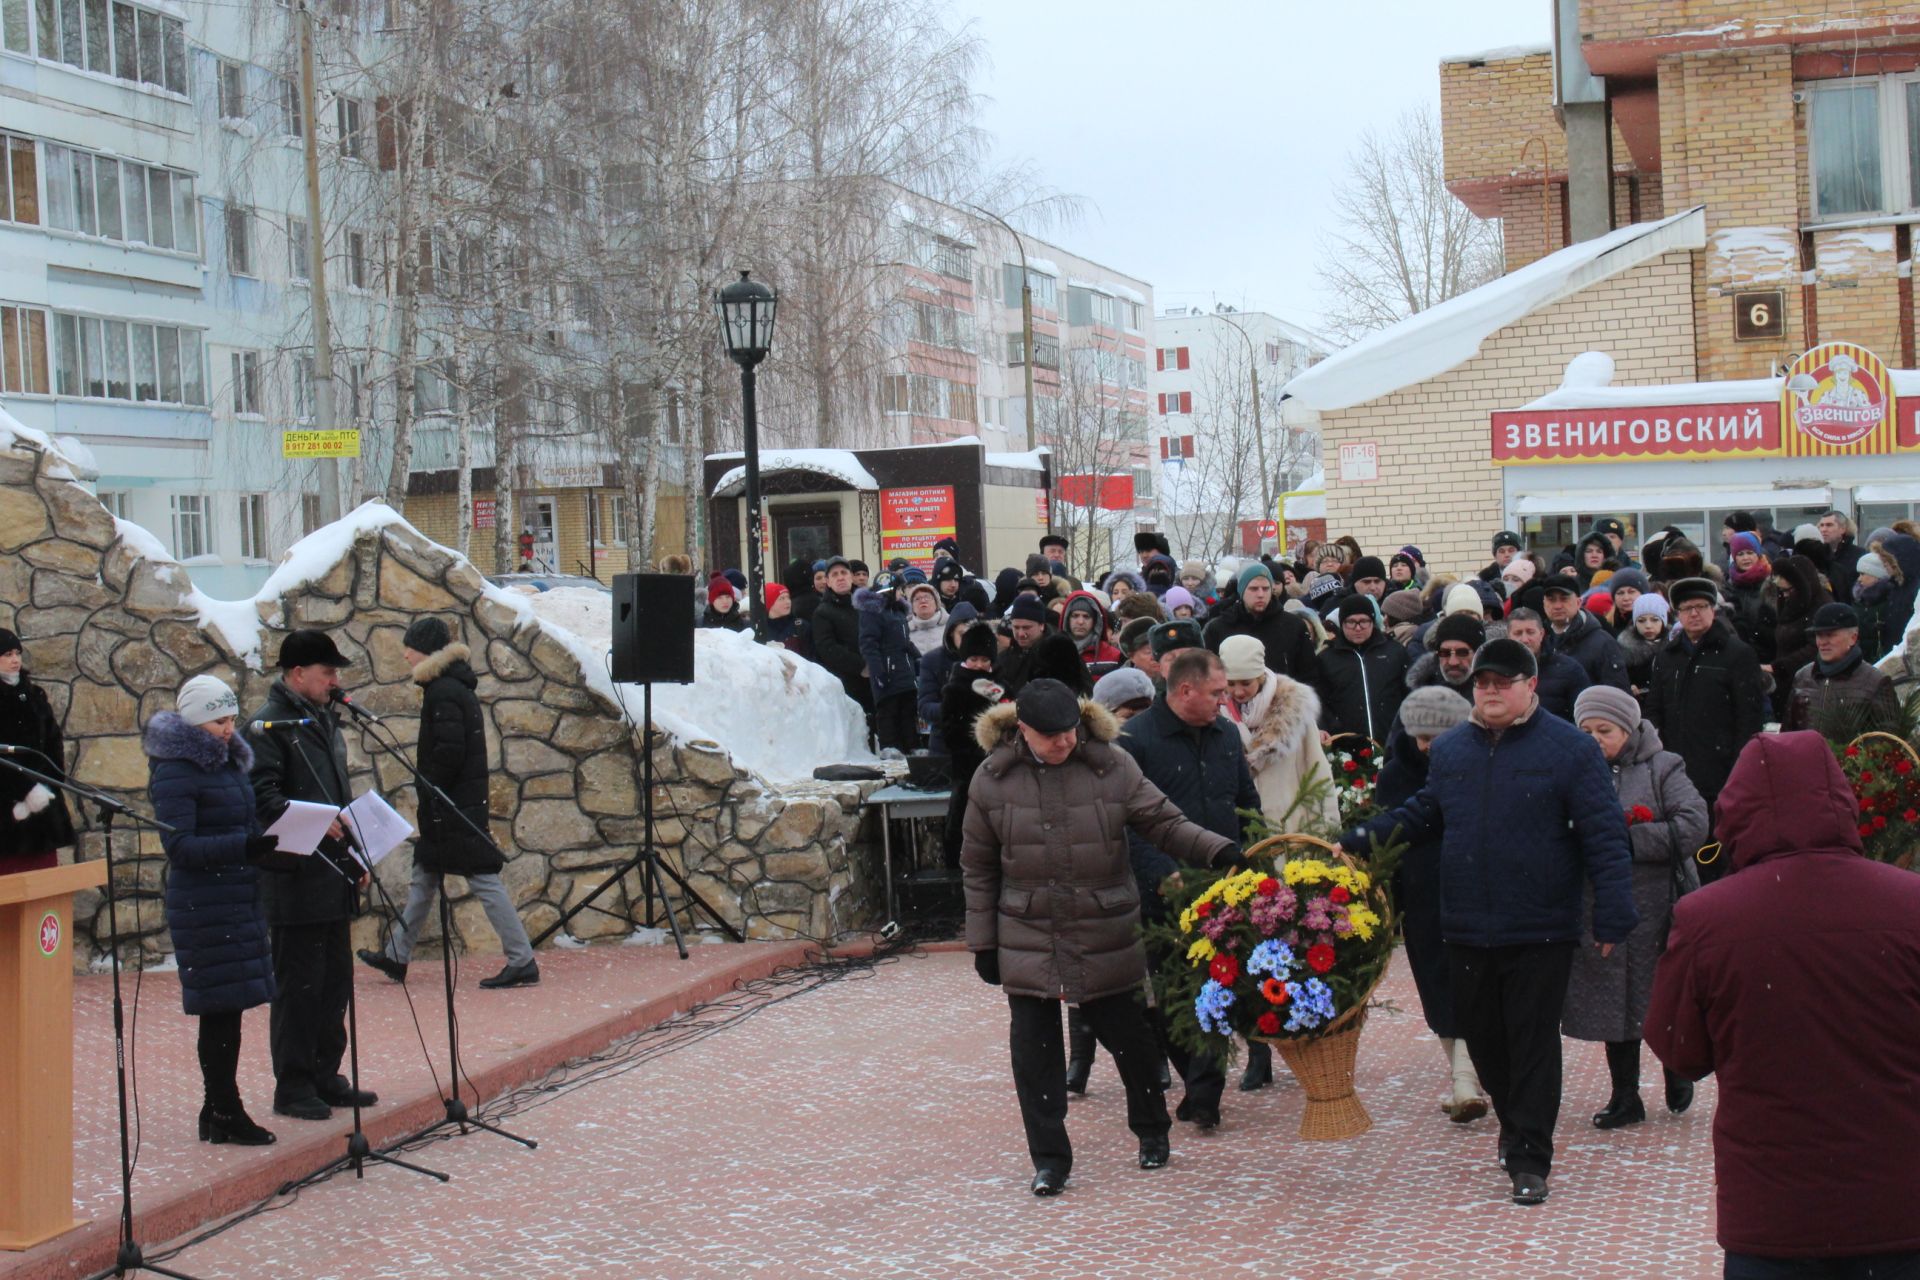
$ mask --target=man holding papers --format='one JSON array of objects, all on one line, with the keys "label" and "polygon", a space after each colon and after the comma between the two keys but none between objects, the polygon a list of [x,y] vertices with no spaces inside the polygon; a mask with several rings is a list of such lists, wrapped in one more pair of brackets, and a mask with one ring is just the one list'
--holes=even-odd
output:
[{"label": "man holding papers", "polygon": [[481,835],[488,823],[488,783],[484,715],[476,695],[477,677],[468,663],[469,647],[452,643],[448,626],[440,618],[422,617],[405,632],[403,653],[423,694],[417,759],[419,772],[451,801],[458,813],[422,787],[418,803],[419,827],[411,886],[400,924],[383,951],[361,950],[360,960],[399,981],[405,980],[413,945],[435,902],[443,874],[462,875],[480,902],[505,951],[506,967],[479,985],[491,989],[537,985],[541,976],[526,932],[499,874],[504,862],[498,847]]},{"label": "man holding papers", "polygon": [[[270,1041],[276,1081],[274,1112],[299,1119],[327,1120],[333,1108],[355,1104],[353,1085],[338,1071],[347,1046],[346,1012],[352,973],[350,923],[368,873],[356,859],[345,820],[335,817],[314,853],[292,870],[268,870],[264,878],[276,992],[271,1008]],[[266,703],[248,718],[246,733],[255,755],[251,779],[261,826],[270,828],[296,800],[341,809],[352,800],[344,738],[328,699],[348,661],[324,632],[303,629],[288,634],[278,654],[282,677],[274,683]],[[366,1107],[378,1101],[373,1092],[359,1091],[358,1104]]]}]

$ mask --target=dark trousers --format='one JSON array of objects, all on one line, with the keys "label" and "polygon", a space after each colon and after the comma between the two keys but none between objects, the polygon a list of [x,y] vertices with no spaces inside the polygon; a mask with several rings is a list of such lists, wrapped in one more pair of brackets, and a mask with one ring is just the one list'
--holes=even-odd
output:
[{"label": "dark trousers", "polygon": [[918,725],[915,693],[911,690],[882,697],[876,702],[873,715],[873,730],[880,749],[894,748],[906,754],[918,746]]},{"label": "dark trousers", "polygon": [[203,1102],[216,1110],[229,1114],[240,1109],[241,1100],[237,1084],[237,1070],[241,1044],[242,1012],[236,1011],[204,1014],[199,1017],[197,1052],[203,1078]]},{"label": "dark trousers", "polygon": [[[1154,1008],[1150,1014],[1164,1057],[1171,1062],[1183,1082],[1184,1090],[1178,1113],[1184,1118],[1193,1119],[1196,1110],[1217,1116],[1220,1111],[1226,1080],[1224,1065],[1220,1058],[1211,1054],[1196,1054],[1174,1042],[1169,1032],[1164,1009]],[[1166,948],[1150,946],[1148,950],[1149,965],[1156,969],[1162,966],[1166,955]]]},{"label": "dark trousers", "polygon": [[1449,946],[1454,1013],[1460,1036],[1466,1040],[1472,1062],[1500,1120],[1500,1143],[1511,1173],[1549,1174],[1553,1152],[1553,1134],[1562,1098],[1561,1020],[1573,954],[1572,943],[1491,947]]},{"label": "dark trousers", "polygon": [[[1036,1169],[1047,1168],[1065,1173],[1071,1170],[1072,1152],[1066,1128],[1067,1104],[1060,1000],[1009,994],[1010,1020],[1009,1041],[1014,1079],[1031,1159]],[[1157,1074],[1158,1042],[1141,998],[1132,992],[1085,1002],[1078,1007],[1094,1034],[1112,1056],[1126,1090],[1129,1128],[1141,1139],[1165,1135],[1171,1128]]]},{"label": "dark trousers", "polygon": [[332,1085],[347,1047],[345,1018],[352,976],[349,920],[272,927],[270,934],[277,993],[271,1007],[270,1037],[277,1098],[282,1100],[321,1092]]},{"label": "dark trousers", "polygon": [[1834,1258],[1767,1258],[1730,1252],[1725,1255],[1725,1280],[1920,1280],[1920,1252]]}]

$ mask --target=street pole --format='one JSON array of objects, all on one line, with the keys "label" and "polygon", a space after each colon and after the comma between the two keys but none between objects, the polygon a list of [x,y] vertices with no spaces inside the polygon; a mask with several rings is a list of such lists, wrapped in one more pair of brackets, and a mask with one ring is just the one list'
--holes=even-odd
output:
[{"label": "street pole", "polygon": [[[1261,496],[1263,509],[1271,505],[1270,488],[1272,478],[1268,475],[1266,442],[1263,429],[1257,355],[1250,336],[1244,328],[1221,312],[1215,312],[1216,318],[1224,321],[1240,333],[1248,348],[1252,401],[1252,416],[1256,439],[1257,461],[1261,478]],[[1230,546],[1232,533],[1228,533]]]},{"label": "street pole", "polygon": [[[1037,448],[1034,390],[1034,341],[1031,278],[1022,237],[1000,216],[978,206],[970,206],[1000,225],[1014,241],[1021,263],[1021,293],[1026,449],[1030,453]],[[1051,496],[1048,492],[1046,532],[1053,532]]]},{"label": "street pole", "polygon": [[743,423],[743,444],[745,455],[745,498],[747,505],[747,556],[748,602],[755,640],[765,639],[767,621],[763,588],[762,521],[757,434],[756,377],[753,367],[744,367],[742,371]]},{"label": "street pole", "polygon": [[[319,166],[312,10],[303,1],[297,11],[300,66],[299,90],[304,121],[303,135],[308,223],[308,260],[313,354],[314,428],[327,431],[336,427],[333,369]],[[321,523],[337,521],[342,515],[338,460],[332,456],[318,459]]]}]

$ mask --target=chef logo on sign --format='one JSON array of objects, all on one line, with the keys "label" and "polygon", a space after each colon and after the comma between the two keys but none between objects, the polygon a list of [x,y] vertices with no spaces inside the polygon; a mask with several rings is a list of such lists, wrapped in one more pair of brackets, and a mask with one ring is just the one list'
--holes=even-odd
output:
[{"label": "chef logo on sign", "polygon": [[1830,446],[1852,445],[1883,425],[1890,417],[1891,397],[1886,371],[1877,358],[1852,344],[1830,343],[1814,348],[1800,357],[1789,371],[1785,386],[1789,420],[1813,439]]}]

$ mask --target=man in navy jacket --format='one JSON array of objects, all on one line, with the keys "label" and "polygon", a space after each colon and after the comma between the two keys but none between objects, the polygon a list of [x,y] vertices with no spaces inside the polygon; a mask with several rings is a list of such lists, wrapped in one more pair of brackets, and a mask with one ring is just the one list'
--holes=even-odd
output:
[{"label": "man in navy jacket", "polygon": [[1433,742],[1427,786],[1404,804],[1342,837],[1342,846],[1358,854],[1398,836],[1414,843],[1440,837],[1442,934],[1448,946],[1458,1023],[1500,1120],[1500,1154],[1517,1204],[1540,1204],[1546,1197],[1562,1083],[1560,1023],[1572,957],[1582,935],[1583,877],[1593,886],[1592,933],[1605,956],[1635,928],[1628,835],[1607,762],[1597,745],[1573,725],[1540,710],[1535,658],[1523,644],[1502,638],[1481,647],[1473,664],[1474,715]]}]

